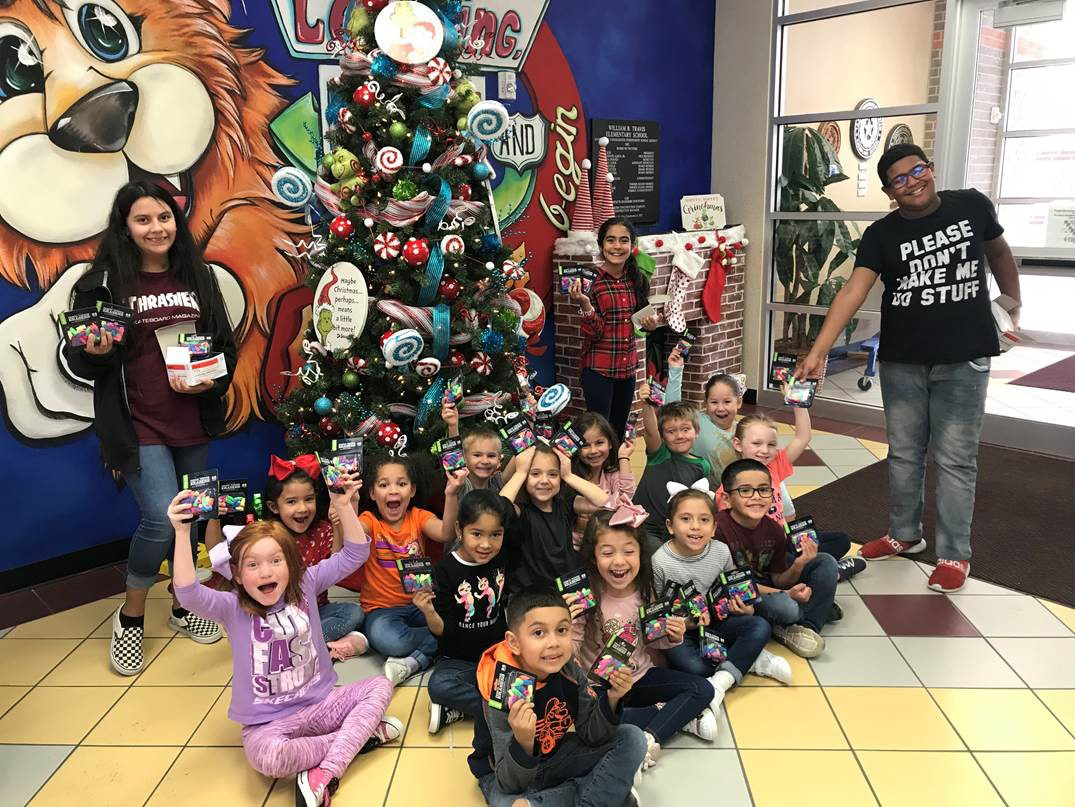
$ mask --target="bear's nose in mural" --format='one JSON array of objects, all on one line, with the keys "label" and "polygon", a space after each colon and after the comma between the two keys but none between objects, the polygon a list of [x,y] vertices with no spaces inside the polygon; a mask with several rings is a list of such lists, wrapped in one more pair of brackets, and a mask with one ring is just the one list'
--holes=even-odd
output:
[{"label": "bear's nose in mural", "polygon": [[138,90],[133,84],[123,81],[117,81],[97,89],[74,103],[56,122],[50,129],[49,136],[54,143],[65,150],[77,152],[106,153],[119,151],[126,143],[131,130],[138,101]]}]

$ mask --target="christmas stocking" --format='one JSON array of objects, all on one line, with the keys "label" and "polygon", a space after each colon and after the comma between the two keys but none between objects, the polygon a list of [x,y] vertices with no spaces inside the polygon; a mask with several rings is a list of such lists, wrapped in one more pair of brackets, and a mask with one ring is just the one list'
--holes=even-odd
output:
[{"label": "christmas stocking", "polygon": [[710,269],[702,293],[702,302],[706,315],[712,323],[717,323],[722,319],[721,300],[726,281],[726,269],[727,259],[725,255],[719,248],[712,253],[710,264]]},{"label": "christmas stocking", "polygon": [[671,298],[664,308],[665,319],[672,330],[682,334],[686,329],[686,323],[682,309],[690,282],[698,276],[704,265],[704,259],[685,246],[676,246],[673,255],[673,266],[671,275],[669,280],[667,292]]}]

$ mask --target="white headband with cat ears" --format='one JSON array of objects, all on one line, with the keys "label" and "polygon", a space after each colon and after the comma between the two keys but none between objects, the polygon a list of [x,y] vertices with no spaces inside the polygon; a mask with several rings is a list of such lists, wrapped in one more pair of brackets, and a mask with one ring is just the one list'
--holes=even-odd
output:
[{"label": "white headband with cat ears", "polygon": [[668,502],[676,495],[681,492],[688,490],[695,490],[703,492],[711,496],[714,495],[710,488],[709,482],[707,478],[703,477],[692,484],[689,487],[680,483],[672,481],[666,483],[666,487],[668,494]]}]

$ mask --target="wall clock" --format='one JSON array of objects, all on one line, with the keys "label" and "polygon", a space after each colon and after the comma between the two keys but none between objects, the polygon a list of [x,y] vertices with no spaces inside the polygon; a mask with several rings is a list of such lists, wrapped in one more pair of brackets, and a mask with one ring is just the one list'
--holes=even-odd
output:
[{"label": "wall clock", "polygon": [[[882,135],[882,119],[878,117],[866,117],[853,120],[851,128],[851,146],[854,153],[860,160],[864,161],[868,159],[881,143]],[[878,104],[873,98],[865,98],[855,106],[856,111],[863,110],[878,109]]]},{"label": "wall clock", "polygon": [[894,146],[900,144],[914,144],[911,128],[906,124],[900,123],[893,126],[889,131],[885,141],[885,151]]}]

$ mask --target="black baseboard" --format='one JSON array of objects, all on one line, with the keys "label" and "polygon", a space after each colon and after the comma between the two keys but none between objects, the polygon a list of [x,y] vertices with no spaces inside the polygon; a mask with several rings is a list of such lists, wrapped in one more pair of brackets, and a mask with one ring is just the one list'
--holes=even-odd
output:
[{"label": "black baseboard", "polygon": [[37,585],[96,568],[125,561],[129,551],[130,537],[108,543],[99,545],[25,566],[0,572],[0,594]]}]

